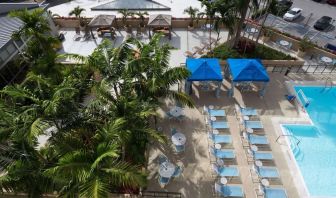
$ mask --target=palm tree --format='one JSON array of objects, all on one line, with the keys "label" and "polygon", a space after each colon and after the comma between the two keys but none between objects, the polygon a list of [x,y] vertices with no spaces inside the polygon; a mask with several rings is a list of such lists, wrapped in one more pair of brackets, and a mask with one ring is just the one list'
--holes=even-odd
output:
[{"label": "palm tree", "polygon": [[189,15],[190,17],[190,21],[189,26],[192,27],[193,27],[194,23],[194,21],[196,17],[198,14],[199,10],[198,8],[194,8],[191,6],[187,8],[184,10],[184,13]]},{"label": "palm tree", "polygon": [[128,17],[134,16],[134,13],[130,11],[127,9],[121,9],[123,10],[119,10],[118,13],[122,15],[122,22],[125,27],[128,27],[127,20]]},{"label": "palm tree", "polygon": [[140,18],[141,22],[140,23],[140,27],[144,27],[145,25],[145,16],[148,16],[149,15],[147,11],[143,12],[140,11],[138,12],[133,13]]},{"label": "palm tree", "polygon": [[81,6],[78,6],[76,7],[72,10],[69,12],[69,16],[71,16],[75,15],[75,17],[79,19],[80,17],[81,19],[81,14],[84,10],[85,12],[85,9],[80,7]]}]

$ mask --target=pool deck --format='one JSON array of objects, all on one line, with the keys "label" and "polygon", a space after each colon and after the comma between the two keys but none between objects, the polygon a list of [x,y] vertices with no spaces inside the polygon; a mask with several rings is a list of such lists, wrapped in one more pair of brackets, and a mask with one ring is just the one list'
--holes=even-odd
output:
[{"label": "pool deck", "polygon": [[[257,109],[264,127],[265,133],[270,144],[275,163],[280,175],[282,185],[285,189],[289,198],[294,198],[303,197],[298,194],[295,183],[296,179],[292,177],[287,161],[287,157],[283,151],[283,146],[276,142],[278,135],[276,131],[277,126],[273,125],[274,119],[281,120],[303,120],[296,106],[290,103],[285,99],[284,95],[288,93],[285,85],[285,81],[294,80],[316,80],[325,78],[327,76],[309,75],[297,75],[291,74],[286,77],[282,74],[277,74],[273,73],[269,75],[271,80],[264,97],[260,98],[256,92],[241,93],[235,89],[235,96],[230,99],[227,95],[228,82],[224,81],[223,91],[219,99],[215,98],[214,92],[200,92],[194,87],[194,91],[192,96],[196,104],[196,108],[192,109],[186,108],[184,112],[187,118],[181,122],[168,120],[166,117],[159,120],[158,125],[163,128],[163,133],[167,135],[168,139],[168,144],[164,146],[159,146],[156,144],[151,144],[149,152],[148,168],[149,174],[149,184],[147,190],[156,191],[180,192],[185,197],[214,197],[214,193],[213,186],[215,181],[211,167],[208,148],[209,142],[205,128],[205,122],[202,113],[204,105],[214,105],[215,108],[222,108],[226,111],[233,143],[233,147],[236,155],[237,166],[239,170],[241,183],[246,198],[256,197],[257,183],[253,183],[250,172],[250,164],[247,163],[246,153],[242,146],[239,123],[236,117],[234,104],[238,104]],[[171,162],[184,165],[184,170],[182,176],[176,179],[171,180],[169,184],[162,190],[158,183],[158,165],[156,159],[160,153],[165,154]],[[179,155],[174,153],[171,145],[170,132],[170,127],[175,127],[186,135],[187,140],[185,153]],[[167,100],[165,108],[163,107],[161,114],[169,109],[173,104]],[[336,79],[334,75],[332,79]]]}]

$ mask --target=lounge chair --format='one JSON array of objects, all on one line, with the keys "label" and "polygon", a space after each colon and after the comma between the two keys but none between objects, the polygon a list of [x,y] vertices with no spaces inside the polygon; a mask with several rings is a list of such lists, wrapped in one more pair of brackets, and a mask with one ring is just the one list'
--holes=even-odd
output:
[{"label": "lounge chair", "polygon": [[258,129],[263,129],[263,125],[262,125],[261,121],[244,121],[245,128]]},{"label": "lounge chair", "polygon": [[158,181],[160,185],[161,188],[163,188],[169,183],[170,179],[171,178],[167,178],[159,176]]},{"label": "lounge chair", "polygon": [[174,135],[178,132],[176,128],[171,128],[171,136],[173,136]]},{"label": "lounge chair", "polygon": [[223,121],[212,121],[211,123],[211,127],[214,129],[227,129],[229,128],[228,123],[229,122]]},{"label": "lounge chair", "polygon": [[215,149],[212,147],[210,147],[209,150],[212,155],[217,158],[222,159],[233,159],[235,158],[235,154],[234,154],[233,150],[229,149],[223,149],[217,150],[219,149]]},{"label": "lounge chair", "polygon": [[258,116],[257,110],[253,108],[240,108],[240,111],[243,116]]},{"label": "lounge chair", "polygon": [[220,109],[216,110],[214,109],[210,109],[209,112],[210,117],[214,116],[215,117],[225,117],[226,115],[225,110]]},{"label": "lounge chair", "polygon": [[248,144],[264,145],[268,145],[269,143],[267,137],[262,135],[258,135],[248,134],[245,132],[243,134],[244,139],[248,141],[250,143]]},{"label": "lounge chair", "polygon": [[175,151],[178,153],[184,152],[185,150],[185,145],[175,145]]},{"label": "lounge chair", "polygon": [[251,170],[255,173],[261,178],[274,179],[279,179],[280,177],[278,171],[276,167],[263,167],[265,166],[258,167],[254,165],[253,164]]},{"label": "lounge chair", "polygon": [[250,149],[248,149],[248,153],[252,156],[254,160],[273,160],[273,156],[271,152],[263,152],[257,151],[255,152]]},{"label": "lounge chair", "polygon": [[227,177],[238,177],[239,175],[239,169],[238,171],[237,167],[228,166],[222,167],[217,166],[216,164],[212,164],[212,168],[214,171],[218,176]]},{"label": "lounge chair", "polygon": [[223,185],[216,183],[215,184],[215,192],[221,195],[221,196],[228,197],[244,197],[244,192],[243,194],[242,188],[241,186],[231,185]]},{"label": "lounge chair", "polygon": [[177,166],[176,165],[175,170],[173,174],[172,177],[178,177],[182,174],[183,168],[182,166]]},{"label": "lounge chair", "polygon": [[219,135],[209,134],[209,138],[213,141],[214,144],[221,143],[230,143],[232,142],[231,135]]},{"label": "lounge chair", "polygon": [[270,186],[266,188],[260,184],[257,190],[257,194],[258,198],[260,196],[266,198],[287,198],[287,194],[285,190],[286,189],[284,189],[280,187],[272,187]]}]

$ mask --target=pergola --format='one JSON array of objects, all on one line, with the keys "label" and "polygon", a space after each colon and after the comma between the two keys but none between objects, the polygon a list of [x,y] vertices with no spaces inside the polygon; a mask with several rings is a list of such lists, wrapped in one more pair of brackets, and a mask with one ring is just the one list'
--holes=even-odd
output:
[{"label": "pergola", "polygon": [[169,38],[171,38],[171,23],[172,17],[171,15],[161,14],[154,14],[156,15],[151,15],[150,14],[148,23],[149,31],[149,35],[151,38],[151,29],[156,28],[161,28],[159,27],[166,28],[167,28],[169,32],[168,33]]},{"label": "pergola", "polygon": [[191,75],[186,79],[185,86],[185,92],[189,94],[191,94],[192,86],[192,82],[195,81],[206,82],[211,81],[216,83],[217,87],[215,93],[216,97],[219,97],[219,95],[223,79],[223,77],[220,65],[219,60],[215,58],[201,58],[197,59],[191,58],[187,58],[186,62],[186,66],[189,71],[190,71]]},{"label": "pergola", "polygon": [[260,59],[227,59],[228,66],[231,76],[231,88],[229,91],[229,96],[233,96],[234,94],[234,88],[238,83],[247,82],[258,82],[262,83],[262,87],[259,91],[259,95],[262,96],[265,94],[267,83],[268,85],[269,79],[270,80],[266,70],[263,65]]},{"label": "pergola", "polygon": [[91,34],[94,39],[93,31],[92,33],[92,28],[109,27],[113,28],[112,27],[113,23],[116,17],[115,15],[97,15],[92,19],[88,25],[88,26],[90,29]]}]

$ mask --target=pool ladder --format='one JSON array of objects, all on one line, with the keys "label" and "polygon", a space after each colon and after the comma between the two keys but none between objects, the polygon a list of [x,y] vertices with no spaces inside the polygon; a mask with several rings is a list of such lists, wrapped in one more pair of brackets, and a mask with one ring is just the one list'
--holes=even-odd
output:
[{"label": "pool ladder", "polygon": [[328,89],[328,90],[332,88],[333,87],[333,83],[331,78],[329,77],[328,77],[324,80],[327,80],[325,82],[324,89],[320,92],[323,92]]}]

